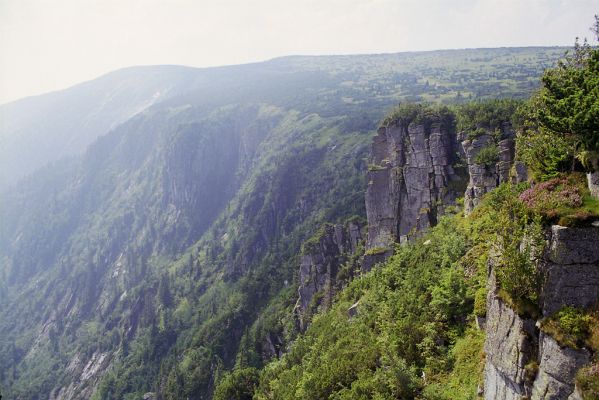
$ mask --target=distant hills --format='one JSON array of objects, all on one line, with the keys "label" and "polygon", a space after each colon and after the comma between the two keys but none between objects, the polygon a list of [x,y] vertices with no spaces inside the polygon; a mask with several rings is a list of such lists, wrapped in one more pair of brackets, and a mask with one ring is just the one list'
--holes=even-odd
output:
[{"label": "distant hills", "polygon": [[253,64],[202,69],[176,66],[151,66],[126,68],[64,90],[27,98],[0,106],[0,188],[15,182],[40,167],[64,157],[80,154],[99,136],[106,133],[139,112],[161,103],[202,105],[208,107],[220,104],[263,101],[304,111],[312,110],[333,115],[351,110],[369,111],[374,108],[387,108],[401,100],[450,102],[476,98],[507,97],[524,97],[536,87],[538,75],[564,53],[564,48],[504,48],[499,49],[446,50],[442,51],[371,55],[325,56],[291,56]]}]

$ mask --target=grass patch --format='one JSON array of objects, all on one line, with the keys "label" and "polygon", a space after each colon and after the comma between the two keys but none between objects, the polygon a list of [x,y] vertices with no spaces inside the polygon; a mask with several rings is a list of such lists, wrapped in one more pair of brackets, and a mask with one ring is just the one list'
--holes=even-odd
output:
[{"label": "grass patch", "polygon": [[583,368],[578,371],[576,378],[576,384],[579,390],[583,400],[594,400],[599,398],[599,365],[595,362],[589,366]]},{"label": "grass patch", "polygon": [[539,307],[537,303],[525,297],[520,298],[516,298],[512,296],[504,289],[499,289],[497,293],[498,297],[502,300],[519,315],[526,318],[536,319],[540,317],[541,313]]},{"label": "grass patch", "polygon": [[424,387],[423,392],[423,398],[426,399],[452,400],[457,399],[472,399],[477,397],[478,387],[483,380],[484,361],[485,359],[483,350],[485,338],[484,332],[473,328],[470,328],[463,337],[457,340],[450,353],[453,364],[451,369],[451,373],[435,376],[433,381]]},{"label": "grass patch", "polygon": [[390,250],[390,249],[386,247],[377,246],[367,250],[365,253],[365,255],[380,255],[385,253]]},{"label": "grass patch", "polygon": [[383,171],[387,169],[386,167],[374,164],[369,164],[368,167],[368,171]]},{"label": "grass patch", "polygon": [[578,349],[584,347],[588,347],[595,351],[599,351],[599,314],[596,309],[590,311],[568,306],[562,309],[545,320],[541,324],[541,330],[553,337],[560,345]]}]

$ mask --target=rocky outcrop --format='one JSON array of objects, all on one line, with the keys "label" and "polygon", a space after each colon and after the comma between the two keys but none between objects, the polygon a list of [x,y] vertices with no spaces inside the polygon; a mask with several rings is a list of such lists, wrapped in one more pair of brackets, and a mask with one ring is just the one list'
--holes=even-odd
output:
[{"label": "rocky outcrop", "polygon": [[[538,329],[541,323],[519,315],[498,297],[492,267],[489,280],[490,290],[487,300],[485,386],[485,400],[529,398],[533,400],[573,400],[581,398],[575,387],[575,377],[578,370],[591,361],[591,352],[587,349],[575,349],[559,344],[554,338]],[[567,305],[586,309],[599,302],[599,227],[568,228],[556,225],[550,228],[545,252],[538,265],[544,281],[540,293],[540,316],[547,318]]]},{"label": "rocky outcrop", "polygon": [[366,204],[368,223],[368,248],[385,248],[396,242],[404,242],[422,230],[436,223],[438,216],[444,212],[444,208],[453,204],[456,198],[462,195],[464,186],[459,185],[466,180],[457,174],[453,166],[457,157],[458,147],[455,132],[445,129],[439,122],[431,125],[406,124],[401,119],[379,129],[372,145],[372,152],[367,179]]},{"label": "rocky outcrop", "polygon": [[[521,317],[496,295],[495,290],[489,290],[487,302],[486,339],[484,350],[486,355],[486,360],[484,373],[485,381],[485,400],[519,400],[530,395],[532,391],[532,380],[528,371],[530,364],[536,360],[536,350],[538,346],[536,341],[535,320]],[[493,271],[491,269],[489,283],[491,289],[496,287]]]},{"label": "rocky outcrop", "polygon": [[[469,179],[468,185],[465,192],[464,203],[464,209],[467,214],[471,212],[475,206],[479,204],[484,194],[495,188],[500,184],[510,180],[510,171],[514,162],[515,154],[514,133],[509,123],[504,123],[502,127],[501,140],[496,143],[494,137],[490,134],[484,134],[472,139],[461,140],[462,152],[465,158],[468,167]],[[488,158],[482,161],[479,156],[482,151],[487,151]],[[525,180],[522,176],[525,172],[520,169],[518,180]],[[496,153],[491,151],[485,149],[496,149]]]},{"label": "rocky outcrop", "polygon": [[321,232],[304,244],[304,250],[300,260],[298,298],[294,311],[301,331],[305,331],[310,313],[320,306],[328,307],[331,303],[337,287],[352,276],[343,277],[339,276],[340,268],[350,260],[350,256],[355,253],[362,240],[361,227],[357,224],[351,222],[345,225],[325,225]]},{"label": "rocky outcrop", "polygon": [[106,372],[111,362],[111,354],[107,353],[102,353],[96,350],[92,355],[87,362],[83,361],[79,354],[75,354],[67,366],[67,372],[75,377],[68,386],[64,386],[60,388],[56,388],[49,393],[49,400],[84,399],[90,399],[95,392],[97,384]]},{"label": "rocky outcrop", "polygon": [[571,228],[555,225],[551,227],[546,257],[542,267],[545,282],[541,294],[541,300],[543,316],[549,316],[565,306],[571,306],[583,308],[591,307],[599,302],[599,227],[587,227]]},{"label": "rocky outcrop", "polygon": [[577,372],[581,367],[590,362],[590,352],[585,349],[574,349],[560,346],[555,339],[541,331],[539,346],[539,370],[534,383],[532,394],[532,398],[541,400],[560,399],[568,399],[575,393],[575,377]]}]

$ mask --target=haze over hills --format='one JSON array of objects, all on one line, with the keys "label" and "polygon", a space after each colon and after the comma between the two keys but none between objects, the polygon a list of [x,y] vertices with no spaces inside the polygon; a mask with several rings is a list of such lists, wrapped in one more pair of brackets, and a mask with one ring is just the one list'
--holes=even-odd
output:
[{"label": "haze over hills", "polygon": [[[354,277],[361,276],[390,249],[367,244],[367,187],[384,188],[369,194],[369,212],[388,222],[391,233],[379,240],[401,240],[392,230],[400,226],[390,209],[407,204],[416,216],[412,225],[426,230],[446,213],[442,199],[461,197],[469,184],[469,166],[496,166],[509,151],[508,144],[478,163],[459,153],[456,110],[423,108],[410,117],[387,114],[400,102],[428,101],[441,104],[460,104],[471,100],[527,98],[539,85],[539,76],[563,55],[563,47],[483,49],[353,56],[286,57],[255,64],[204,69],[170,66],[132,67],[68,89],[0,106],[2,175],[0,179],[0,381],[3,395],[16,399],[213,399],[227,382],[262,381],[261,398],[300,398],[314,386],[313,376],[299,376],[299,365],[318,359],[320,342],[327,350],[338,326],[351,332],[346,309],[357,304],[351,294],[380,285],[380,293],[393,297],[396,285],[419,296],[429,285],[414,278],[414,292],[404,284],[401,265],[377,281],[378,272],[351,286],[338,305],[333,299]],[[410,256],[422,266],[422,276],[446,276],[437,290],[439,313],[456,310],[442,301],[459,302],[459,310],[442,321],[422,321],[431,334],[408,350],[417,362],[392,360],[409,396],[422,390],[414,387],[425,368],[418,351],[445,361],[457,338],[465,338],[465,320],[473,308],[472,292],[465,294],[464,301],[445,298],[457,276],[422,259],[454,268],[466,247],[453,248],[449,244],[437,253]],[[481,148],[512,138],[508,124],[516,103],[507,102],[494,125],[468,127],[485,130]],[[371,372],[390,360],[375,351],[362,360]],[[374,326],[376,318],[363,307],[359,327]],[[370,148],[376,134],[375,145],[385,139],[373,161]],[[353,388],[350,381],[338,398],[351,398]],[[413,190],[410,182],[418,182],[417,196],[397,200]],[[437,237],[462,237],[460,232],[441,231]],[[438,368],[448,375],[453,365],[449,361]],[[411,299],[396,301],[412,312]],[[302,336],[313,317],[315,329]],[[368,268],[359,266],[364,257],[372,261]],[[330,306],[335,314],[317,315]],[[360,330],[365,342],[377,341]],[[374,131],[381,123],[391,131]],[[418,237],[411,224],[405,231]],[[297,391],[285,394],[293,382]],[[356,370],[346,374],[358,381]]]},{"label": "haze over hills", "polygon": [[[487,49],[348,56],[301,56],[280,58],[260,63],[204,69],[173,66],[133,67],[113,72],[94,80],[60,91],[24,99],[0,106],[0,189],[47,164],[67,156],[79,155],[99,136],[106,133],[134,115],[158,103],[173,99],[173,104],[192,104],[197,107],[212,107],[225,104],[262,101],[304,111],[317,105],[319,113],[348,113],[351,109],[361,112],[384,109],[402,100],[453,101],[456,96],[466,99],[505,96],[525,97],[536,85],[536,76],[563,54],[564,48],[519,48],[515,49]],[[360,102],[368,102],[367,107],[359,107]]]}]

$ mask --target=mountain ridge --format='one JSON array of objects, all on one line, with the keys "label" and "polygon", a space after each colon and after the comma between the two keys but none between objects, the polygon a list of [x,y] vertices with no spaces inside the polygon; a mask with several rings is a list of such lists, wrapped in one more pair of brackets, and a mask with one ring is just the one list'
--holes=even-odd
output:
[{"label": "mountain ridge", "polygon": [[[455,66],[444,66],[449,59],[424,57],[430,70],[416,75],[416,67],[397,63],[396,57],[384,56],[375,63],[366,56],[345,64],[305,58],[295,72],[270,74],[260,70],[250,79],[222,76],[209,82],[202,90],[192,90],[155,104],[92,140],[84,154],[37,172],[1,195],[0,216],[4,222],[0,234],[0,334],[0,364],[12,366],[1,374],[2,383],[14,398],[42,398],[49,392],[54,399],[97,398],[138,398],[151,391],[167,398],[210,398],[221,376],[243,360],[260,367],[282,351],[294,329],[288,317],[296,301],[297,269],[302,245],[324,223],[340,223],[365,217],[366,162],[374,128],[395,102],[419,96],[442,102],[460,102],[463,88],[469,88],[474,98],[484,98],[497,89],[500,94],[518,93],[524,98],[535,86],[539,60],[552,61],[553,50],[512,54],[507,50],[478,52],[482,61],[452,59],[455,65],[467,64],[470,72],[460,77]],[[515,56],[526,58],[520,69],[512,67]],[[491,74],[498,81],[487,87],[483,84]]]}]

